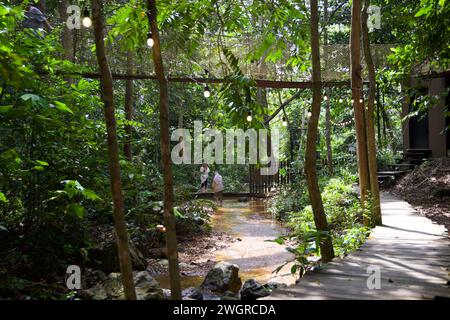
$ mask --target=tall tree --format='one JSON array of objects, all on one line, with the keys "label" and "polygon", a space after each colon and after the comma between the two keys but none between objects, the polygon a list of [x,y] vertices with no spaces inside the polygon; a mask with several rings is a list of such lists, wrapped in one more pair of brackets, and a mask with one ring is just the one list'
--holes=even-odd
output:
[{"label": "tall tree", "polygon": [[96,54],[100,72],[100,79],[106,124],[108,145],[110,178],[111,182],[113,203],[114,209],[113,211],[116,237],[122,282],[126,299],[136,299],[136,295],[133,280],[133,273],[130,253],[128,236],[125,222],[124,205],[120,172],[119,155],[119,148],[116,129],[115,111],[113,89],[113,82],[111,73],[106,55],[104,39],[105,39],[101,0],[92,0],[93,20]]},{"label": "tall tree", "polygon": [[[133,111],[134,95],[134,91],[133,80],[129,79],[126,81],[125,104],[125,114],[126,120],[131,121],[133,120]],[[126,140],[124,146],[124,153],[126,158],[131,162],[132,160],[132,127],[129,123],[125,125]],[[134,72],[133,73],[134,56],[132,51],[128,49],[127,54],[127,74],[131,76]]]},{"label": "tall tree", "polygon": [[[356,133],[359,180],[361,202],[364,207],[367,199],[368,199],[370,188],[370,183],[366,139],[365,116],[363,100],[363,85],[361,71],[361,49],[360,45],[361,39],[361,0],[353,0],[352,5],[351,35],[350,40],[351,77],[351,83]],[[364,216],[364,223],[367,225],[370,221]]]},{"label": "tall tree", "polygon": [[376,90],[376,79],[375,68],[370,49],[369,33],[368,26],[368,9],[370,4],[370,0],[364,0],[364,4],[362,14],[362,30],[364,55],[369,77],[369,93],[365,115],[366,125],[367,150],[371,197],[372,201],[373,220],[373,224],[377,225],[381,225],[382,220],[381,216],[380,199],[379,187],[377,173],[376,145],[375,136],[374,113]]},{"label": "tall tree", "polygon": [[[73,42],[73,36],[71,30],[65,26],[65,24],[64,23],[61,33],[61,40],[62,46],[64,50],[64,55],[65,59],[72,61],[74,61]],[[68,17],[67,9],[69,5],[69,1],[67,0],[61,0],[58,8],[61,21],[67,21]]]},{"label": "tall tree", "polygon": [[169,130],[169,107],[168,82],[165,76],[160,44],[159,32],[157,22],[157,12],[155,0],[147,0],[150,31],[154,41],[152,52],[153,59],[156,76],[159,84],[160,102],[159,110],[160,116],[160,135],[161,153],[164,182],[164,222],[166,229],[166,238],[169,266],[169,274],[171,290],[171,299],[177,300],[181,300],[181,293],[177,246],[175,219],[173,208],[174,197],[173,184],[173,179],[171,163],[171,158]]},{"label": "tall tree", "polygon": [[315,224],[317,231],[321,233],[320,250],[323,263],[331,261],[334,256],[334,252],[331,237],[328,233],[328,225],[317,178],[316,159],[316,149],[318,122],[320,114],[321,98],[321,71],[320,58],[319,35],[318,25],[319,25],[318,0],[310,0],[311,12],[311,24],[310,28],[311,36],[312,76],[313,86],[313,98],[311,112],[311,116],[309,119],[307,134],[307,139],[305,155],[305,171],[308,189],[309,197],[313,211]]}]

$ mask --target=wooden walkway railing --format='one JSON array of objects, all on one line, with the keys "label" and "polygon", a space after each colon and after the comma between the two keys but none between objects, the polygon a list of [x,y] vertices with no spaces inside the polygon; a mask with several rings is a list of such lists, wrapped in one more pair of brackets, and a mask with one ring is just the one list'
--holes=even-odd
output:
[{"label": "wooden walkway railing", "polygon": [[279,163],[279,169],[275,175],[261,175],[261,167],[256,165],[249,165],[249,182],[250,194],[255,195],[267,194],[271,192],[273,188],[274,188],[280,185],[285,185],[290,183],[292,179],[292,173],[287,161],[283,161]]}]

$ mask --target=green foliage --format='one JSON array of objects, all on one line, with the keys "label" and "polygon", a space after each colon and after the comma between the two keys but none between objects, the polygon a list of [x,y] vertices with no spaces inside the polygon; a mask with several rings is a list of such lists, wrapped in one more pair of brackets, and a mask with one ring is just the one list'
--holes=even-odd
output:
[{"label": "green foliage", "polygon": [[403,39],[407,39],[406,44],[392,49],[393,54],[390,58],[391,62],[395,65],[398,75],[403,76],[407,75],[416,67],[424,64],[431,70],[438,71],[447,69],[450,64],[450,40],[448,26],[450,23],[450,3],[445,0],[422,0],[410,2],[405,6],[399,7],[403,23],[405,23],[410,27],[410,31],[403,34],[397,34]]},{"label": "green foliage", "polygon": [[[269,202],[269,210],[278,218],[282,213],[290,231],[288,236],[281,237],[275,241],[286,246],[288,250],[294,254],[294,263],[291,271],[296,272],[301,276],[309,269],[319,266],[320,260],[320,243],[329,234],[332,238],[335,254],[342,256],[358,248],[362,245],[369,234],[370,230],[362,224],[363,219],[370,210],[370,201],[366,202],[365,209],[362,209],[358,196],[352,187],[357,176],[347,171],[341,171],[338,176],[330,179],[321,179],[320,183],[323,187],[322,197],[329,228],[329,233],[318,232],[315,227],[314,218],[311,206],[306,204],[306,199],[295,204],[302,207],[292,211],[292,203],[289,203],[289,199],[300,199],[306,195],[295,193],[295,189],[281,192]],[[288,203],[283,203],[281,199],[286,199]],[[278,267],[279,271],[283,266]]]},{"label": "green foliage", "polygon": [[266,201],[268,208],[268,210],[276,220],[285,221],[289,218],[291,213],[300,211],[308,202],[307,195],[304,184],[292,184],[294,185],[281,186],[276,195],[270,198]]},{"label": "green foliage", "polygon": [[199,199],[197,200],[192,200],[179,207],[175,208],[175,212],[177,227],[177,232],[184,235],[195,234],[209,233],[211,231],[210,218],[213,213],[217,208],[217,206],[215,202],[208,200]]}]

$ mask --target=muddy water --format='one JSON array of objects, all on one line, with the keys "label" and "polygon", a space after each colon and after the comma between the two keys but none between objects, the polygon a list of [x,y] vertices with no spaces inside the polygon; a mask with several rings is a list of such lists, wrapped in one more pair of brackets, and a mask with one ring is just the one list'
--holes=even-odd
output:
[{"label": "muddy water", "polygon": [[224,231],[241,240],[233,242],[230,246],[217,252],[216,257],[216,261],[225,261],[236,264],[240,267],[240,275],[243,281],[247,279],[252,278],[264,283],[273,278],[277,278],[277,282],[293,283],[296,279],[291,277],[288,268],[284,268],[277,274],[272,273],[276,268],[292,258],[291,254],[285,250],[285,247],[274,242],[270,241],[285,233],[284,228],[278,223],[273,220],[267,211],[262,200],[254,200],[244,203],[233,200],[226,200],[222,208],[220,208],[213,218],[213,229]]},{"label": "muddy water", "polygon": [[[285,247],[269,240],[273,240],[285,232],[284,228],[278,223],[273,220],[267,211],[262,200],[252,200],[248,202],[239,202],[236,199],[232,200],[224,200],[223,207],[219,208],[212,218],[213,231],[224,232],[229,234],[236,240],[225,248],[216,252],[215,257],[216,262],[225,261],[236,264],[240,267],[240,276],[243,282],[249,278],[253,278],[261,283],[265,283],[272,279],[277,282],[281,282],[292,285],[295,281],[295,277],[291,276],[289,265],[284,268],[277,274],[272,273],[276,268],[292,258],[292,255],[285,250]],[[183,288],[200,285],[204,277],[202,276],[186,276],[181,278]],[[164,288],[170,287],[166,276],[156,278]]]}]

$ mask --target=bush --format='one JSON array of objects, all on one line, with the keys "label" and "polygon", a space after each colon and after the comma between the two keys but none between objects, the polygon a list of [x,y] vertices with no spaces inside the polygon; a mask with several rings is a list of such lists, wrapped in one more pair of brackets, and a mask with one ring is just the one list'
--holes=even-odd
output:
[{"label": "bush", "polygon": [[307,195],[304,184],[291,184],[293,185],[281,186],[276,195],[268,199],[266,202],[268,208],[267,210],[271,213],[273,218],[279,221],[285,221],[289,220],[290,213],[299,211],[308,203]]},{"label": "bush", "polygon": [[210,219],[213,212],[218,208],[214,201],[202,199],[197,199],[185,203],[183,206],[175,208],[176,223],[177,233],[181,235],[185,235],[207,233],[211,231]]}]

